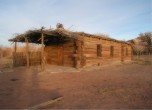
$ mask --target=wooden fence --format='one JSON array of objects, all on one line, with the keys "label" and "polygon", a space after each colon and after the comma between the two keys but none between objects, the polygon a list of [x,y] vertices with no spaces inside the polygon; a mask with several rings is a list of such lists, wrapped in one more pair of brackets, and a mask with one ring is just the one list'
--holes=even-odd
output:
[{"label": "wooden fence", "polygon": [[[17,52],[15,53],[14,51],[13,56],[13,63],[14,67],[22,66],[26,66],[27,64],[27,56],[25,52]],[[30,66],[39,65],[41,64],[41,52],[29,52],[28,55],[29,53],[28,57],[29,55],[29,64]]]}]

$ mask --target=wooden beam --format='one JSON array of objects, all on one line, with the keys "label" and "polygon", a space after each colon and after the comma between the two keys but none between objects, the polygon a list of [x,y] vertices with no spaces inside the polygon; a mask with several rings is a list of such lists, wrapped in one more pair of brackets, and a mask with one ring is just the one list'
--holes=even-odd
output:
[{"label": "wooden beam", "polygon": [[29,108],[28,110],[34,110],[41,109],[47,107],[47,106],[55,103],[61,100],[62,99],[64,98],[62,97],[58,97],[60,98],[56,98],[56,99],[45,102],[39,104]]}]

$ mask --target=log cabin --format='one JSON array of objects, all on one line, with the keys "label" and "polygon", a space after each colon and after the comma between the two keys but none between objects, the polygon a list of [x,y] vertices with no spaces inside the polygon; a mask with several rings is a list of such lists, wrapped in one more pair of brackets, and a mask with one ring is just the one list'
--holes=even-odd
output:
[{"label": "log cabin", "polygon": [[[127,61],[131,61],[132,57],[132,48],[130,44],[126,42],[117,40],[99,35],[95,35],[89,34],[82,32],[73,32],[59,27],[56,29],[48,29],[30,30],[28,31],[23,34],[18,35],[14,38],[10,39],[9,41],[17,43],[18,42],[22,42],[27,44],[28,47],[28,43],[32,43],[41,44],[42,46],[41,53],[42,57],[42,64],[45,59],[45,62],[47,62],[47,64],[54,65],[66,66],[71,67],[80,68],[97,65],[98,66],[110,63],[121,62]],[[29,67],[29,57],[27,54],[27,64]],[[27,52],[29,51],[28,49]]]}]

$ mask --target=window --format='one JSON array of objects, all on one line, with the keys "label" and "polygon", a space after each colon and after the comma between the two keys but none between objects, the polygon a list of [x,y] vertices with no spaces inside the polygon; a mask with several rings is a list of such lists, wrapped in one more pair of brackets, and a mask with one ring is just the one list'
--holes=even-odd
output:
[{"label": "window", "polygon": [[113,57],[114,55],[114,47],[112,46],[110,46],[110,56]]},{"label": "window", "polygon": [[97,44],[97,57],[102,57],[102,45],[101,44]]}]

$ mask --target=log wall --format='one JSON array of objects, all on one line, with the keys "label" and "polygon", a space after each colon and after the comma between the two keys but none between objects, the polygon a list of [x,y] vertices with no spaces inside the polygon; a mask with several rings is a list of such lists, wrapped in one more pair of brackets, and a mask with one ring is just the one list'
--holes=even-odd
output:
[{"label": "log wall", "polygon": [[[127,44],[117,42],[113,41],[105,40],[98,38],[88,37],[84,37],[84,47],[83,47],[84,49],[83,54],[85,61],[85,66],[101,65],[110,63],[114,62],[118,62],[122,61],[131,60],[131,46]],[[101,50],[101,56],[97,56],[97,45],[101,45],[102,49]],[[113,53],[111,57],[110,49],[112,45],[113,47]],[[123,46],[123,50],[122,52],[122,48]],[[126,51],[127,49],[127,53]]]},{"label": "log wall", "polygon": [[[67,66],[79,68],[87,66],[99,65],[110,64],[108,63],[119,62],[129,60],[131,60],[131,52],[132,50],[130,45],[119,42],[101,39],[102,38],[97,38],[80,36],[78,37],[82,39],[73,40],[69,42],[62,45],[50,46],[46,46],[44,49],[45,53],[45,57],[48,64],[55,65]],[[101,54],[98,54],[97,52],[97,48],[100,47]],[[113,49],[113,53],[111,53],[111,46]],[[100,55],[102,56],[97,56]]]}]

